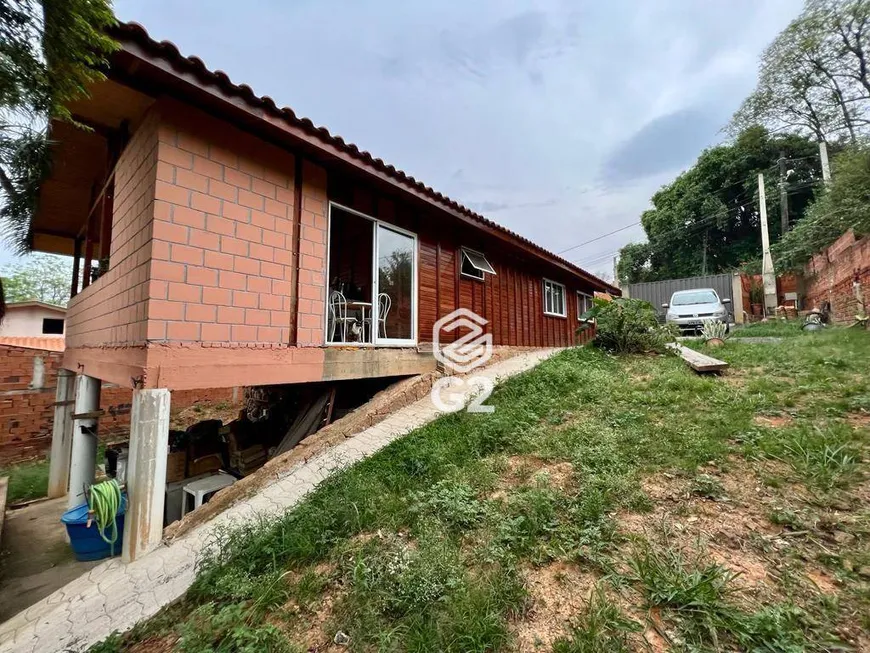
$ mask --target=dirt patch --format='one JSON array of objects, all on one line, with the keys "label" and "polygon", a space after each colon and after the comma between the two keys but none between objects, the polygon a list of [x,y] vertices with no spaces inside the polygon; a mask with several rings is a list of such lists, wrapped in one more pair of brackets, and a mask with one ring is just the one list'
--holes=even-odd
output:
[{"label": "dirt patch", "polygon": [[554,640],[566,633],[567,627],[571,620],[586,610],[597,580],[593,574],[581,571],[577,565],[560,561],[541,567],[527,569],[525,576],[525,584],[529,594],[530,606],[523,619],[512,626],[517,642],[516,650],[522,653],[534,653],[551,649]]},{"label": "dirt patch", "polygon": [[756,425],[769,428],[782,428],[790,425],[793,423],[793,419],[790,415],[756,415],[753,420]]},{"label": "dirt patch", "polygon": [[865,412],[857,412],[849,413],[846,418],[847,422],[851,426],[856,429],[870,429],[870,413]]},{"label": "dirt patch", "polygon": [[152,637],[132,645],[126,649],[130,653],[168,653],[175,650],[175,646],[179,639],[177,635],[168,635],[161,637]]},{"label": "dirt patch", "polygon": [[756,598],[776,596],[780,591],[775,576],[776,564],[757,548],[758,539],[769,541],[774,549],[781,529],[770,522],[766,515],[777,500],[759,480],[746,461],[735,459],[729,463],[730,471],[726,473],[714,465],[705,466],[701,471],[716,478],[724,492],[717,500],[691,495],[691,479],[665,474],[658,474],[643,480],[643,487],[653,502],[653,511],[643,514],[625,513],[619,515],[618,521],[621,531],[694,556],[700,551],[703,557],[724,567],[735,575],[735,587]]},{"label": "dirt patch", "polygon": [[838,589],[834,580],[827,574],[819,570],[811,569],[805,571],[805,574],[809,581],[821,592],[825,594],[838,594]]},{"label": "dirt patch", "polygon": [[286,617],[284,623],[280,625],[290,640],[302,650],[322,652],[342,650],[342,648],[334,643],[335,633],[328,632],[327,628],[334,618],[336,604],[341,600],[344,590],[336,585],[330,585],[322,594],[316,605],[309,608],[301,608],[294,604],[289,604],[284,607]]},{"label": "dirt patch", "polygon": [[177,430],[184,430],[196,423],[206,420],[219,419],[225,424],[238,418],[241,407],[230,402],[216,402],[202,401],[186,407],[170,416],[170,429]]},{"label": "dirt patch", "polygon": [[504,472],[499,479],[494,490],[488,498],[492,500],[504,499],[511,489],[526,485],[541,483],[556,488],[564,490],[572,486],[574,470],[572,463],[564,461],[560,462],[551,462],[534,456],[516,455],[507,459]]},{"label": "dirt patch", "polygon": [[737,585],[752,589],[769,580],[767,569],[767,562],[755,555],[742,550],[738,555],[732,550],[716,547],[710,544],[709,551],[709,556],[716,563],[728,569],[731,573],[736,575],[734,581]]}]

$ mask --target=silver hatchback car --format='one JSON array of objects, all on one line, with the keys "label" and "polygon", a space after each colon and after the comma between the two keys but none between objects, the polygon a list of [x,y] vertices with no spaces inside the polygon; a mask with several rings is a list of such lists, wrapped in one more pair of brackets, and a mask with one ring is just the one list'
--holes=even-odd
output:
[{"label": "silver hatchback car", "polygon": [[675,324],[683,332],[689,331],[696,332],[701,329],[705,320],[719,320],[729,324],[729,311],[726,305],[730,303],[730,299],[721,299],[713,288],[700,288],[674,292],[670,301],[661,306],[667,310],[665,318],[666,323]]}]

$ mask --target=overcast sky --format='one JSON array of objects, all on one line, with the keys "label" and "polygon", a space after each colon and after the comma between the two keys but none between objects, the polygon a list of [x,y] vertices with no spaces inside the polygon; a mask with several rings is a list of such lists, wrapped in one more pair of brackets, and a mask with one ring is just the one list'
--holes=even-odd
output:
[{"label": "overcast sky", "polygon": [[[490,218],[557,252],[638,220],[652,193],[693,162],[702,149],[721,140],[720,129],[754,85],[758,53],[800,11],[801,0],[523,0],[292,0],[116,0],[118,18],[142,23],[154,38],[172,40],[185,55],[197,55],[213,68],[307,117]],[[612,255],[625,243],[644,239],[639,226],[564,254],[596,273],[612,270]]]}]

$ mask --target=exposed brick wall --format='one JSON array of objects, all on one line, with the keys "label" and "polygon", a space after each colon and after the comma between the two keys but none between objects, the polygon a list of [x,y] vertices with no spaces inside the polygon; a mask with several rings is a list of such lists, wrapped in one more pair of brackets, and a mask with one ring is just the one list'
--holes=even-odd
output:
[{"label": "exposed brick wall", "polygon": [[297,315],[297,345],[302,346],[321,346],[324,342],[324,327],[326,276],[326,250],[328,226],[327,175],[325,170],[306,162],[303,167],[303,176],[299,278],[299,299]]},{"label": "exposed brick wall", "polygon": [[[50,448],[51,430],[57,373],[62,357],[62,353],[0,345],[0,466],[38,456]],[[34,378],[34,364],[37,356],[43,359],[43,389],[31,388]]]},{"label": "exposed brick wall", "polygon": [[825,250],[814,256],[806,270],[806,303],[808,307],[821,307],[826,300],[831,303],[832,318],[836,322],[851,323],[860,311],[854,292],[853,285],[856,281],[861,284],[865,301],[870,300],[870,237],[856,238],[851,229]]},{"label": "exposed brick wall", "polygon": [[[0,345],[0,466],[45,456],[50,449],[56,391],[57,374],[62,358],[62,353]],[[99,423],[99,437],[104,441],[128,436],[132,395],[132,389],[105,384],[101,389],[101,407],[105,412]],[[233,401],[234,388],[173,391],[171,401],[172,410],[176,411],[202,401],[216,402]],[[34,360],[42,357],[44,374],[42,388],[32,388]]]},{"label": "exposed brick wall", "polygon": [[157,131],[159,123],[159,113],[152,109],[137,129],[121,155],[116,168],[112,234],[110,253],[110,270],[70,300],[66,320],[66,342],[68,347],[144,344],[146,336],[149,269],[151,254],[151,220],[154,209],[154,191],[157,163]]},{"label": "exposed brick wall", "polygon": [[148,339],[154,341],[255,344],[287,344],[290,336],[293,258],[294,157],[289,153],[188,107],[167,100],[163,103],[159,139]]}]

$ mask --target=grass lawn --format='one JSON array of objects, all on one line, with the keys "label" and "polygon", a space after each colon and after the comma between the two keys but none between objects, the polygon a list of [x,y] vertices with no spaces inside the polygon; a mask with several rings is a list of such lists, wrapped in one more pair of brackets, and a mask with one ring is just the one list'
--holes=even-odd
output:
[{"label": "grass lawn", "polygon": [[49,469],[49,464],[47,460],[23,463],[0,469],[0,477],[9,476],[9,481],[7,497],[7,504],[21,502],[46,496],[47,492]]},{"label": "grass lawn", "polygon": [[803,332],[802,327],[804,323],[802,319],[794,319],[792,320],[773,320],[766,322],[757,322],[735,327],[731,332],[731,337],[735,338],[752,337],[791,337],[801,335]]},{"label": "grass lawn", "polygon": [[331,643],[336,637],[352,651],[551,651],[566,653],[644,650],[735,651],[870,650],[870,481],[866,475],[870,429],[870,333],[833,329],[820,334],[798,334],[779,345],[730,342],[714,352],[733,366],[723,376],[700,377],[672,356],[613,357],[588,347],[568,350],[500,386],[490,400],[497,408],[493,415],[454,414],[430,424],[325,483],[284,519],[226,534],[200,566],[198,578],[184,599],[128,633],[111,637],[92,650],[273,651],[340,650]]}]

